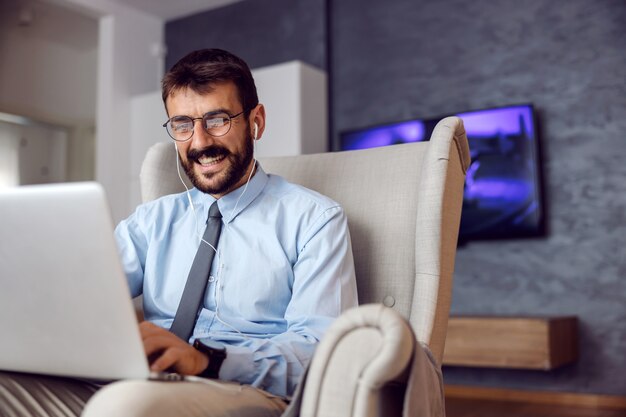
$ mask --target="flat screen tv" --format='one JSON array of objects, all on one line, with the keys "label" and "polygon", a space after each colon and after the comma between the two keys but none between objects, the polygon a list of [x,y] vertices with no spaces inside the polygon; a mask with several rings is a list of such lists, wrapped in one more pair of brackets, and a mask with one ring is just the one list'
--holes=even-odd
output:
[{"label": "flat screen tv", "polygon": [[[532,105],[527,104],[465,112],[456,114],[463,120],[467,134],[472,162],[466,176],[462,214],[459,239],[460,243],[480,239],[507,239],[543,236],[545,232],[540,149],[535,113]],[[340,150],[353,150],[428,140],[436,123],[443,118],[416,119],[344,132],[340,133]]]}]

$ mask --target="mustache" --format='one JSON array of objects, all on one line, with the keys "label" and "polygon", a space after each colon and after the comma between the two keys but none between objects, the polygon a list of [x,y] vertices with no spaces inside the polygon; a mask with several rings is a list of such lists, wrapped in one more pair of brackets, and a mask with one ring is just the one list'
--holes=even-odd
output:
[{"label": "mustache", "polygon": [[200,149],[190,149],[187,153],[187,160],[192,161],[198,162],[199,158],[204,157],[212,158],[221,157],[227,157],[232,153],[223,147],[218,145],[213,145]]}]

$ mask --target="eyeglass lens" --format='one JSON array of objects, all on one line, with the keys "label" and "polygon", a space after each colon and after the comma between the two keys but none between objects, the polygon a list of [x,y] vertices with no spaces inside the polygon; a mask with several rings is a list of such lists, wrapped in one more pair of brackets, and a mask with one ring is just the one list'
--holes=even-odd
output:
[{"label": "eyeglass lens", "polygon": [[[192,137],[194,129],[194,123],[196,119],[186,116],[175,116],[166,125],[168,133],[175,141],[186,141]],[[230,116],[225,113],[218,113],[216,114],[205,114],[202,118],[202,126],[209,135],[217,137],[226,135],[230,129],[231,123]]]}]

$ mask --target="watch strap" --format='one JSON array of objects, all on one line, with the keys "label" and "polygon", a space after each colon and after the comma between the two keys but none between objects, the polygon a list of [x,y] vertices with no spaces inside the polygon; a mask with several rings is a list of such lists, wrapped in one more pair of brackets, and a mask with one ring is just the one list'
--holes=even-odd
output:
[{"label": "watch strap", "polygon": [[223,362],[226,357],[226,352],[225,348],[219,349],[214,348],[202,343],[201,339],[196,339],[193,345],[193,347],[208,356],[209,362],[208,367],[197,375],[201,377],[214,379],[218,379],[220,370]]}]

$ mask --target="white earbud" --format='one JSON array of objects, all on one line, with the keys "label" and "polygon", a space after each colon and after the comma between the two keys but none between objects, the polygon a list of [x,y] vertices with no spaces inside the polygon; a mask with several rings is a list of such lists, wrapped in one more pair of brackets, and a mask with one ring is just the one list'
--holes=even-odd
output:
[{"label": "white earbud", "polygon": [[254,124],[254,139],[256,142],[258,135],[258,126],[256,122]]}]

